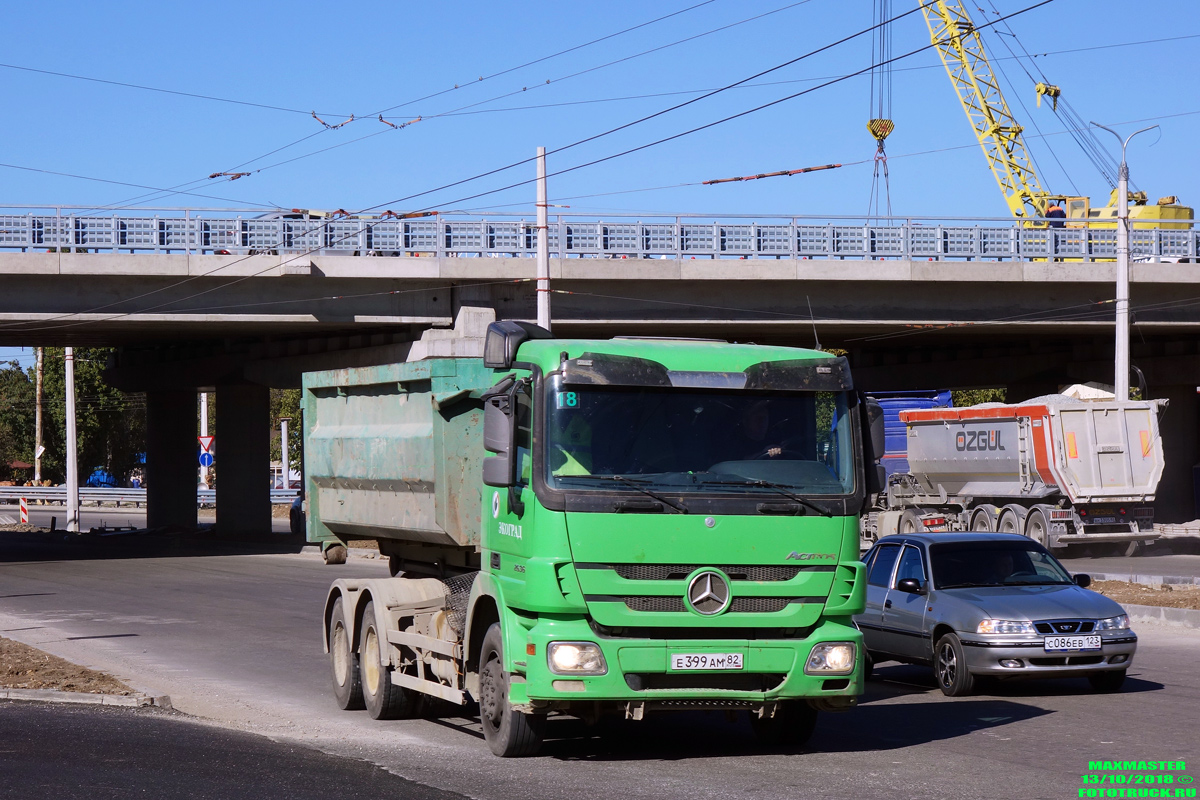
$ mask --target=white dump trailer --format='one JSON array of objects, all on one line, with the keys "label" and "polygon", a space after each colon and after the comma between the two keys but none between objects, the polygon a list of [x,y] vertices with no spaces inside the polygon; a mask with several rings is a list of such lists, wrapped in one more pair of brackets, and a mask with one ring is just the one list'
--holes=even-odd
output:
[{"label": "white dump trailer", "polygon": [[925,409],[900,412],[906,426],[909,472],[892,475],[873,512],[864,517],[863,532],[867,539],[895,533],[961,530],[1021,533],[1051,548],[1101,542],[1138,544],[1155,538],[1153,502],[1163,470],[1163,451],[1157,418],[1167,401],[1083,402],[1053,394],[1017,405],[987,404],[972,407]]}]

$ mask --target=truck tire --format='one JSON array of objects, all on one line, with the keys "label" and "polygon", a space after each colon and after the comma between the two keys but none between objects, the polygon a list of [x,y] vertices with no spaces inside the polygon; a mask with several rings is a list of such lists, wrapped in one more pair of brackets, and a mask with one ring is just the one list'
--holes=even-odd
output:
[{"label": "truck tire", "polygon": [[378,630],[373,601],[369,601],[365,608],[360,628],[359,647],[360,682],[365,706],[372,719],[384,720],[408,718],[414,715],[419,697],[416,692],[393,684],[391,680],[392,667],[381,664],[381,649],[387,646],[385,632]]},{"label": "truck tire", "polygon": [[1025,536],[1045,547],[1049,548],[1049,524],[1047,515],[1042,508],[1034,508],[1028,514],[1025,521],[1024,532]]},{"label": "truck tire", "polygon": [[338,565],[345,564],[347,559],[347,548],[341,544],[335,544],[323,550],[323,556],[326,565]]},{"label": "truck tire", "polygon": [[902,514],[899,520],[897,528],[897,533],[902,535],[909,534],[923,533],[925,529],[920,512],[914,509],[907,509]]},{"label": "truck tire", "polygon": [[1023,507],[1014,504],[1010,504],[1003,507],[997,520],[996,527],[996,532],[1024,535],[1025,529],[1024,524],[1027,510]]},{"label": "truck tire", "polygon": [[352,643],[345,617],[343,599],[339,596],[332,609],[329,624],[329,639],[328,643],[335,700],[341,710],[362,710],[364,705],[358,656]]},{"label": "truck tire", "polygon": [[546,721],[546,715],[528,715],[512,709],[508,702],[508,674],[504,671],[501,628],[498,622],[490,626],[483,640],[479,661],[480,667],[479,677],[480,695],[479,702],[481,722],[485,739],[493,754],[502,757],[534,756],[540,748],[544,737]]},{"label": "truck tire", "polygon": [[750,717],[751,728],[759,742],[767,746],[786,746],[799,747],[808,742],[814,731],[818,713],[807,701],[792,701],[780,702],[773,717],[764,718],[752,713]]},{"label": "truck tire", "polygon": [[964,649],[958,636],[953,633],[946,633],[938,641],[935,647],[934,658],[935,677],[942,693],[949,697],[967,696],[973,692],[976,678],[968,671]]},{"label": "truck tire", "polygon": [[997,514],[995,506],[989,505],[983,505],[976,508],[972,514],[969,529],[972,532],[996,532]]}]

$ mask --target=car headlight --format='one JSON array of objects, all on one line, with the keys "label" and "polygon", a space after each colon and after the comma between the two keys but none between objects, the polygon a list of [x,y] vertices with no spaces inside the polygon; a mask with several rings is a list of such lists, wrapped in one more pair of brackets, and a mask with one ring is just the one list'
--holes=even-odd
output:
[{"label": "car headlight", "polygon": [[829,642],[816,644],[813,648],[804,669],[806,674],[820,673],[825,674],[848,674],[854,670],[855,664],[856,648],[854,644],[849,642]]},{"label": "car headlight", "polygon": [[1113,630],[1124,630],[1129,629],[1130,625],[1128,614],[1122,614],[1111,618],[1103,619],[1098,621],[1094,630],[1098,631]]},{"label": "car headlight", "polygon": [[1036,634],[1032,621],[1025,621],[991,619],[983,619],[977,627],[977,633],[984,634]]},{"label": "car headlight", "polygon": [[607,673],[607,667],[603,654],[598,645],[588,642],[551,642],[547,649],[547,660],[550,671],[556,674],[573,675],[603,675]]}]

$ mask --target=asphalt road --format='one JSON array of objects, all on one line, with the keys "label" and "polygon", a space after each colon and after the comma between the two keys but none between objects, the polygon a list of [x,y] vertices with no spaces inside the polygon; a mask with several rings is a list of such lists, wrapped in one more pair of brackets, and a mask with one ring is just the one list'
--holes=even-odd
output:
[{"label": "asphalt road", "polygon": [[153,541],[93,544],[87,552],[11,538],[0,539],[0,632],[83,664],[108,670],[142,690],[170,695],[179,710],[290,744],[309,744],[327,753],[364,759],[417,783],[478,798],[726,798],[752,793],[760,798],[960,797],[1077,798],[1081,774],[1091,759],[1200,759],[1200,670],[1200,632],[1142,625],[1140,650],[1124,693],[1098,696],[1081,680],[1003,685],[982,696],[949,700],[933,689],[927,670],[883,664],[857,710],[823,717],[806,752],[764,751],[755,743],[744,719],[717,714],[666,715],[612,726],[597,735],[572,719],[553,720],[543,756],[526,760],[494,760],[484,746],[477,721],[460,717],[384,722],[336,709],[329,690],[326,657],[321,653],[319,613],[328,584],[334,577],[385,575],[384,563],[357,559],[341,567],[326,567],[318,556],[281,553],[223,555],[220,543],[189,542],[172,545],[173,557],[161,557]]}]

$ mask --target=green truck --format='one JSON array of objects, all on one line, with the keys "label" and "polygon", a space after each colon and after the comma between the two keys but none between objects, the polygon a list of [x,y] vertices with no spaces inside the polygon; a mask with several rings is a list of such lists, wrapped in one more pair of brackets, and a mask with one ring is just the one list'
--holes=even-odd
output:
[{"label": "green truck", "polygon": [[324,608],[324,636],[337,704],[386,720],[415,715],[427,697],[478,708],[487,745],[500,757],[536,753],[550,714],[570,714],[591,723],[608,714],[639,720],[649,711],[693,709],[745,710],[761,740],[802,744],[811,735],[818,712],[850,709],[862,691],[864,653],[851,616],[864,610],[866,577],[859,556],[858,515],[881,481],[882,415],[874,402],[855,393],[846,361],[818,351],[695,340],[636,338],[562,340],[529,323],[502,321],[487,325],[480,356],[419,357],[388,365],[307,373],[303,385],[308,540],[321,543],[328,563],[344,563],[351,539],[376,540],[393,578],[334,580]]}]

